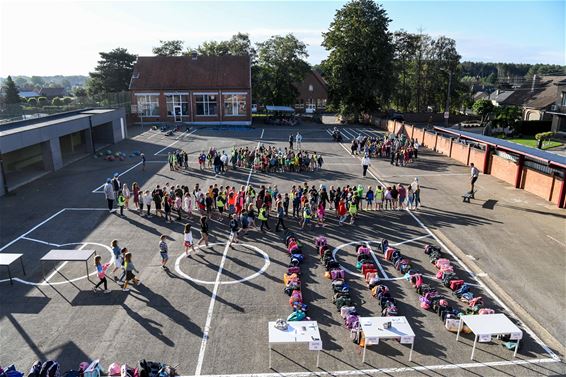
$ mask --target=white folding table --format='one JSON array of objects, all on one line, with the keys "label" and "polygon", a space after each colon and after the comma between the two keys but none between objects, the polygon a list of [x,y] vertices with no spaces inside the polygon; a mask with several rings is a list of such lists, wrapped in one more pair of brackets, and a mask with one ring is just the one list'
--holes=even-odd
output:
[{"label": "white folding table", "polygon": [[523,336],[523,332],[503,313],[496,313],[498,314],[475,315],[465,315],[461,317],[456,339],[458,341],[461,329],[465,323],[475,335],[471,356],[471,360],[473,360],[477,343],[479,338],[479,342],[490,342],[493,335],[510,335],[510,340],[517,340],[513,357],[516,356],[520,340]]},{"label": "white folding table", "polygon": [[45,281],[44,263],[50,261],[55,262],[59,262],[63,261],[68,262],[85,262],[86,269],[87,275],[87,279],[90,280],[89,275],[88,264],[88,260],[95,254],[95,250],[84,250],[74,249],[68,250],[60,249],[56,249],[50,251],[40,259],[42,268],[42,274]]},{"label": "white folding table", "polygon": [[[384,339],[399,338],[401,344],[411,344],[411,347],[409,357],[409,361],[412,361],[412,355],[414,344],[415,335],[405,316],[400,316],[398,317],[360,317],[359,320],[364,337],[365,338],[362,362],[365,362],[366,349],[368,345],[377,345],[380,339]],[[384,328],[384,323],[391,322],[391,326],[388,328]]]},{"label": "white folding table", "polygon": [[280,330],[275,327],[275,321],[271,321],[268,323],[269,345],[269,368],[271,368],[272,362],[272,357],[271,353],[272,349],[272,344],[285,344],[308,343],[310,351],[317,351],[316,367],[318,368],[319,364],[320,351],[322,350],[322,343],[319,328],[316,321],[296,321],[288,322],[288,328],[285,330]]},{"label": "white folding table", "polygon": [[10,265],[19,259],[21,264],[22,270],[24,275],[26,275],[22,259],[23,254],[13,253],[0,253],[0,265],[7,266],[10,283],[11,284],[13,285],[12,277],[10,267]]}]

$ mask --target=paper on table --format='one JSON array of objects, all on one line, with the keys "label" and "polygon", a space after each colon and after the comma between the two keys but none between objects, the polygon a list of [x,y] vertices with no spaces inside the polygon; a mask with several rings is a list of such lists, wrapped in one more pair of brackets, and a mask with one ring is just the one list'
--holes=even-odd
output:
[{"label": "paper on table", "polygon": [[518,332],[516,333],[511,333],[510,336],[510,340],[518,340],[522,339],[522,334],[523,336],[522,332]]},{"label": "paper on table", "polygon": [[481,342],[490,342],[491,340],[491,334],[480,334],[479,337],[478,341]]},{"label": "paper on table", "polygon": [[412,344],[414,340],[414,337],[412,336],[402,336],[400,339],[400,343],[403,344]]},{"label": "paper on table", "polygon": [[365,339],[367,345],[377,345],[379,342],[379,337],[366,337],[366,341]]},{"label": "paper on table", "polygon": [[316,341],[313,341],[309,342],[309,350],[313,351],[317,351],[322,350],[322,341],[320,340]]}]

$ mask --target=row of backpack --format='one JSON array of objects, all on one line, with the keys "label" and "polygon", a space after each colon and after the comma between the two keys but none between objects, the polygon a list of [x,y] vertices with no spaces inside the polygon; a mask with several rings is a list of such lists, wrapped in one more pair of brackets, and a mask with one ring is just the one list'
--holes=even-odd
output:
[{"label": "row of backpack", "polygon": [[293,310],[291,314],[287,317],[287,321],[299,321],[309,319],[306,315],[307,305],[303,303],[302,286],[300,278],[301,272],[300,265],[303,261],[304,257],[301,244],[298,240],[294,233],[290,231],[286,231],[284,235],[284,241],[290,260],[287,270],[283,277],[284,287],[284,291],[289,297],[289,305]]},{"label": "row of backpack", "polygon": [[[99,360],[91,362],[82,362],[78,365],[78,369],[72,369],[61,374],[61,368],[59,363],[54,360],[49,360],[45,361],[36,361],[31,367],[26,377],[99,377],[105,374],[101,368]],[[126,364],[112,363],[108,368],[106,375],[119,377],[171,377],[177,375],[175,368],[163,363],[143,360],[139,360],[137,368],[132,368]],[[17,370],[13,364],[4,369],[0,368],[0,377],[24,377],[24,373]]]},{"label": "row of backpack", "polygon": [[339,310],[345,326],[351,333],[352,341],[356,344],[360,345],[362,337],[361,327],[359,320],[359,316],[355,305],[353,305],[349,284],[345,280],[345,271],[341,269],[339,264],[335,259],[325,237],[320,236],[315,238],[315,246],[318,251],[320,259],[325,267],[325,277],[331,279],[331,286],[333,294],[332,301],[336,306],[337,310]]},{"label": "row of backpack", "polygon": [[389,289],[386,285],[381,284],[375,264],[372,260],[371,251],[368,245],[358,244],[356,247],[357,262],[356,267],[362,274],[368,288],[371,292],[371,295],[379,301],[382,316],[398,316],[398,310],[396,300],[391,295]]},{"label": "row of backpack", "polygon": [[[402,267],[411,265],[409,259],[402,255],[400,251],[390,246],[388,242],[385,238],[381,243],[381,247],[385,259],[391,261],[395,266],[397,270],[403,273],[406,280],[409,281],[419,296],[419,302],[422,309],[431,311],[437,314],[449,331],[456,332],[458,328],[460,316],[468,314],[493,314],[494,310],[487,308],[483,308],[483,299],[480,297],[475,297],[471,291],[471,285],[465,283],[463,279],[459,279],[451,263],[443,254],[440,248],[432,245],[425,245],[424,250],[425,254],[429,256],[430,263],[437,268],[436,278],[440,280],[444,286],[450,289],[455,297],[469,305],[465,310],[460,310],[458,307],[450,305],[449,300],[428,284],[424,283],[422,274],[412,268]],[[462,331],[467,332],[471,331],[465,325]]]}]

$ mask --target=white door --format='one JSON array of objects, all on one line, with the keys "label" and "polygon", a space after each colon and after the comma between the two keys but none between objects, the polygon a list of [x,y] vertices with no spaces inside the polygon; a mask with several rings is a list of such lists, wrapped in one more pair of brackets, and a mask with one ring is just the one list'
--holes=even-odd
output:
[{"label": "white door", "polygon": [[174,106],[174,116],[175,122],[181,122],[182,120],[182,110],[181,106]]}]

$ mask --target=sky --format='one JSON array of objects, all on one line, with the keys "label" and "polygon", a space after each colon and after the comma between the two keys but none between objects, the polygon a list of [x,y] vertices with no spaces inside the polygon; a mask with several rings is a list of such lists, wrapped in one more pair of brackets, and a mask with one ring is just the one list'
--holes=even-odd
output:
[{"label": "sky", "polygon": [[[100,51],[109,51],[122,46],[132,53],[143,56],[151,55],[151,49],[162,40],[181,39],[188,46],[197,46],[205,40],[224,40],[238,32],[249,33],[253,42],[263,41],[273,35],[292,33],[308,45],[309,63],[317,64],[328,55],[321,45],[323,32],[327,31],[336,11],[344,5],[345,1],[131,1],[54,1],[0,0],[0,77],[11,75],[87,75],[96,65]],[[565,1],[483,1],[416,1],[390,0],[381,2],[391,21],[389,31],[404,30],[415,33],[420,30],[434,37],[442,35],[455,39],[462,60],[498,62],[566,64],[565,33]]]}]

